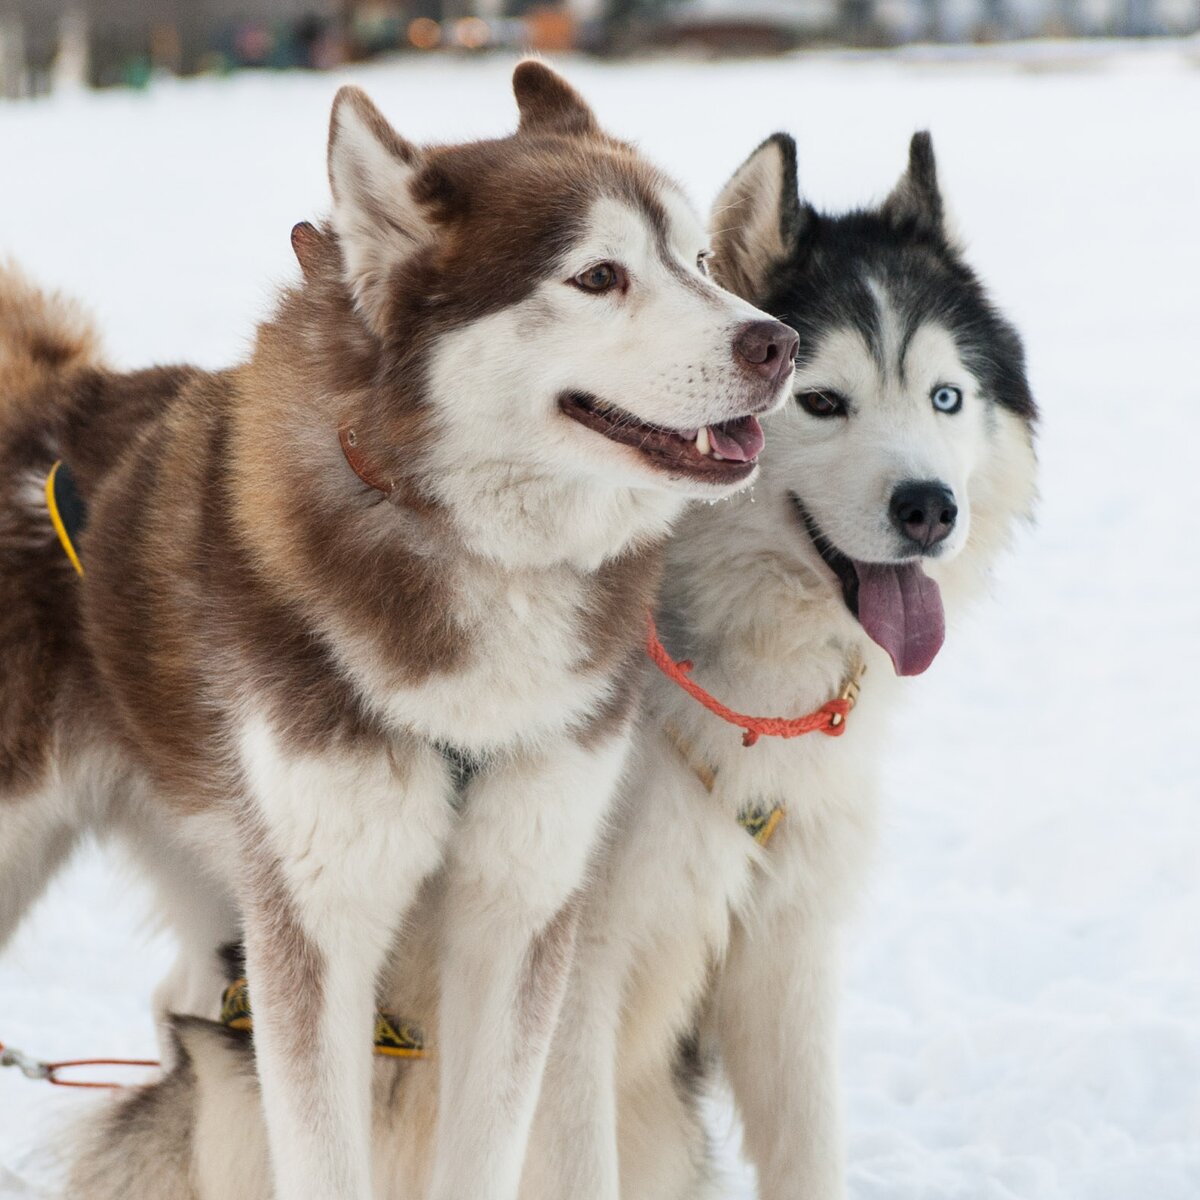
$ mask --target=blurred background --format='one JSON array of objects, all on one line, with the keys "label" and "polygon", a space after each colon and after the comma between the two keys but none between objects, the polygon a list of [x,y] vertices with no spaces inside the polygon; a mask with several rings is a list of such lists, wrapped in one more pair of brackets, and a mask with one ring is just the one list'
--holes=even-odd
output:
[{"label": "blurred background", "polygon": [[1200,29],[1200,0],[556,0],[209,0],[0,0],[0,96],[40,94],[61,86],[146,86],[154,76],[230,72],[245,68],[327,69],[394,53],[469,55],[491,50],[557,52],[576,49],[603,56],[655,55],[706,56],[777,54],[803,47],[885,47],[917,41],[950,45],[1036,37],[1143,37],[1188,34]]}]

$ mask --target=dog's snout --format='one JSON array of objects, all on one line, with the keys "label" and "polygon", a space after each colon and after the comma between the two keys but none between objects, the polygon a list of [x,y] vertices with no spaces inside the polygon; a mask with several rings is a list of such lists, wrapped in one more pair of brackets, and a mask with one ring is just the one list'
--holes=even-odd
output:
[{"label": "dog's snout", "polygon": [[927,551],[944,540],[954,528],[958,514],[954,493],[939,481],[909,481],[896,486],[891,498],[890,511],[892,523],[906,540],[922,551]]},{"label": "dog's snout", "polygon": [[781,383],[792,369],[798,348],[798,334],[788,326],[773,320],[749,322],[739,330],[734,340],[733,348],[735,357],[742,366],[765,379],[773,385]]}]

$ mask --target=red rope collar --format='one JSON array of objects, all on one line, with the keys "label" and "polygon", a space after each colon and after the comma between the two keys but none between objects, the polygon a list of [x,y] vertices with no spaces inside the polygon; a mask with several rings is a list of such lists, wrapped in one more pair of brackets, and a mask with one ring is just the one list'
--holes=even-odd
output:
[{"label": "red rope collar", "polygon": [[688,676],[694,664],[687,660],[676,662],[665,649],[658,636],[652,612],[648,612],[647,653],[658,669],[705,708],[726,722],[743,730],[743,745],[750,748],[763,736],[792,738],[819,731],[829,737],[840,737],[845,731],[847,716],[854,706],[858,692],[858,682],[863,670],[853,673],[839,697],[829,701],[813,712],[797,718],[757,717],[739,713],[727,707]]}]

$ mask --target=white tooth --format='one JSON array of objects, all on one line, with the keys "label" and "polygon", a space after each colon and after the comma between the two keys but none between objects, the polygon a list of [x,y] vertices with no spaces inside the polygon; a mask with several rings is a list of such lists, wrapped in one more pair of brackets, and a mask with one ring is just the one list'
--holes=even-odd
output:
[{"label": "white tooth", "polygon": [[711,456],[716,460],[721,461],[725,461],[724,456],[717,451],[713,450]]},{"label": "white tooth", "polygon": [[707,427],[701,427],[697,435],[695,444],[697,449],[700,454],[707,456],[711,454],[711,447]]}]

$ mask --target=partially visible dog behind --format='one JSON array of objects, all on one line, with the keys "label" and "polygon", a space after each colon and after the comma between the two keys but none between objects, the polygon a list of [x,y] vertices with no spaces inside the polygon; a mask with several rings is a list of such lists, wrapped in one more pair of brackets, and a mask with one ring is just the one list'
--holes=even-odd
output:
[{"label": "partially visible dog behind", "polygon": [[[585,901],[578,954],[543,1088],[521,1190],[522,1200],[699,1200],[719,1194],[699,1107],[704,1075],[719,1065],[731,1082],[763,1200],[834,1200],[844,1194],[835,1051],[838,929],[855,897],[874,836],[879,755],[888,714],[903,698],[899,677],[926,669],[941,645],[945,615],[962,611],[1035,499],[1034,411],[1018,335],[996,311],[947,232],[929,137],[914,137],[907,172],[881,207],[839,216],[821,214],[798,198],[794,143],[778,134],[754,153],[725,189],[713,216],[719,278],[802,331],[793,405],[770,420],[770,443],[755,492],[690,512],[672,542],[660,626],[676,654],[694,660],[694,676],[737,711],[766,714],[805,714],[839,694],[868,667],[843,736],[761,741],[754,747],[659,676],[653,682],[648,723],[627,777],[624,802]],[[247,1039],[206,1021],[178,1021],[181,1065],[167,1081],[117,1104],[80,1152],[77,1195],[96,1200],[237,1196],[269,1200]],[[438,1082],[429,1062],[376,1065],[374,1136],[381,1200],[424,1194]],[[394,953],[386,1005],[420,1019],[436,1010],[435,945],[420,919]],[[432,884],[419,911],[436,911],[438,884]]]},{"label": "partially visible dog behind", "polygon": [[[367,1200],[370,1196],[370,1062],[378,971],[424,880],[441,869],[429,976],[440,979],[439,1112],[428,1125],[431,1200],[506,1200],[516,1193],[536,1097],[573,952],[580,885],[626,759],[646,606],[654,599],[663,540],[688,497],[722,498],[752,480],[762,436],[756,417],[781,403],[792,374],[796,334],[708,279],[706,233],[677,187],[631,149],[604,134],[584,101],[547,67],[527,62],[513,76],[521,122],[514,136],[457,146],[419,148],[396,133],[359,90],[343,88],[334,103],[329,137],[330,251],[307,260],[304,282],[286,292],[243,367],[217,374],[183,370],[117,376],[93,365],[91,334],[8,272],[0,279],[0,934],[7,933],[84,828],[118,829],[143,851],[170,909],[198,942],[234,920],[245,945],[263,1112],[262,1186],[281,1200]],[[82,578],[57,543],[41,485],[61,459],[90,509],[78,542]],[[180,976],[182,1009],[215,1005],[221,984],[203,968]],[[170,1155],[131,1186],[164,1200]]]}]

